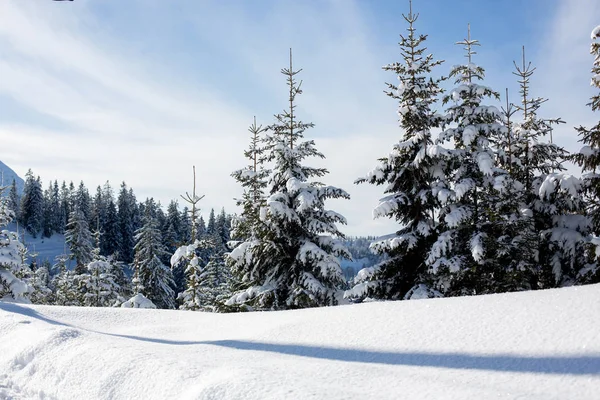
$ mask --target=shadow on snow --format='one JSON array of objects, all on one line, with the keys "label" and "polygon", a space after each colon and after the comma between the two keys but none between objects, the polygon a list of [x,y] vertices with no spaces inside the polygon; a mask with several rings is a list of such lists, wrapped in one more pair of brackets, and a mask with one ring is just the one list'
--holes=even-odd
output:
[{"label": "shadow on snow", "polygon": [[[143,337],[131,335],[118,334],[88,330],[89,332],[134,340],[167,345],[213,345],[238,350],[267,352],[295,356],[336,361],[407,366],[506,372],[550,374],[583,375],[600,375],[600,355],[548,356],[488,355],[481,355],[458,353],[394,352],[338,348],[319,346],[269,343],[234,340],[202,341],[183,341]],[[55,325],[74,326],[47,318],[30,308],[0,301],[0,309],[9,312],[17,313]]]}]

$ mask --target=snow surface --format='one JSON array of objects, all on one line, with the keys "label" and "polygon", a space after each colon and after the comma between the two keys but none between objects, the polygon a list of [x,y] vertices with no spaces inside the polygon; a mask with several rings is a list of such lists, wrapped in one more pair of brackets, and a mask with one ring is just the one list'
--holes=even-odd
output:
[{"label": "snow surface", "polygon": [[0,302],[0,398],[15,399],[172,399],[544,399],[597,399],[600,386],[600,284],[543,291],[484,296],[399,302],[381,302],[294,311],[230,314],[218,314],[184,311],[36,306]]}]

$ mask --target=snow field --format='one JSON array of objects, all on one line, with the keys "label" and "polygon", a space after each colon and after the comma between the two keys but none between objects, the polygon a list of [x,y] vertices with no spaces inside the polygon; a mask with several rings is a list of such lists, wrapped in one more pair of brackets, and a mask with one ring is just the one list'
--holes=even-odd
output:
[{"label": "snow field", "polygon": [[0,398],[5,399],[309,399],[397,399],[401,398],[464,399],[597,399],[600,386],[600,284],[562,289],[497,295],[398,302],[383,302],[293,311],[229,314],[160,310],[33,306],[0,302]]}]

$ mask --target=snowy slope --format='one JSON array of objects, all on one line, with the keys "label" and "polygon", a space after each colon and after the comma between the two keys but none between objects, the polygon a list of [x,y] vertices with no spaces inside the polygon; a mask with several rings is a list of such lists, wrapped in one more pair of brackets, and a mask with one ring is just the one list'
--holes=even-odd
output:
[{"label": "snowy slope", "polygon": [[0,302],[0,398],[31,399],[172,399],[568,399],[598,399],[600,382],[600,284],[584,287],[479,297],[374,303],[284,312],[227,314],[131,309],[100,309],[18,305]]},{"label": "snowy slope", "polygon": [[18,193],[21,194],[23,190],[24,183],[23,179],[16,174],[12,169],[1,161],[0,162],[0,185],[11,185],[14,178],[16,184]]},{"label": "snowy slope", "polygon": [[[30,254],[30,258],[34,253],[38,265],[40,265],[47,260],[53,266],[56,262],[56,256],[64,254],[70,254],[70,250],[66,244],[64,234],[54,234],[49,238],[42,237],[39,235],[35,238],[21,228],[19,228],[19,233],[22,241],[26,246]],[[14,222],[5,227],[10,231],[17,232],[17,226]]]}]

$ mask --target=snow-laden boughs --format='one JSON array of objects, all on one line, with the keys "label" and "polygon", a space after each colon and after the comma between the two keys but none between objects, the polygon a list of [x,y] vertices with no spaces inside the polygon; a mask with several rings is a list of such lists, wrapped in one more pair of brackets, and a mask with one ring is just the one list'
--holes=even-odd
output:
[{"label": "snow-laden boughs", "polygon": [[325,209],[325,200],[332,198],[350,198],[346,191],[311,180],[326,175],[328,171],[323,168],[315,168],[302,165],[305,159],[311,157],[325,158],[316,148],[313,141],[303,141],[303,135],[306,129],[313,127],[313,123],[302,123],[295,115],[295,98],[301,91],[301,83],[296,82],[295,77],[300,71],[293,71],[290,52],[290,67],[281,70],[287,78],[289,93],[289,108],[275,117],[277,121],[266,129],[267,135],[264,142],[264,161],[273,164],[265,189],[266,198],[260,208],[258,230],[246,237],[228,256],[228,261],[241,283],[241,290],[231,297],[226,305],[255,309],[282,309],[332,305],[336,303],[335,292],[343,282],[343,274],[337,257],[350,257],[348,251],[334,239],[343,237],[336,224],[346,224],[345,218],[338,213]]},{"label": "snow-laden boughs", "polygon": [[[591,218],[593,223],[593,232],[596,236],[600,235],[600,124],[600,120],[596,125],[589,127],[580,126],[576,128],[580,136],[580,140],[584,145],[578,153],[573,155],[573,159],[582,169],[585,194],[585,199],[587,203],[587,207],[586,211]],[[596,90],[600,89],[600,25],[593,30],[591,35],[592,43],[590,52],[594,57],[591,84]],[[580,275],[579,280],[585,282],[600,282],[600,269],[591,267],[584,274]],[[600,112],[600,92],[596,93],[588,104],[594,112]],[[596,251],[594,259],[596,263],[600,254]]]},{"label": "snow-laden boughs", "polygon": [[133,285],[135,294],[140,293],[152,301],[157,307],[170,309],[175,308],[175,294],[173,289],[174,285],[173,276],[170,268],[164,265],[161,259],[165,254],[165,250],[162,243],[160,231],[155,220],[149,213],[151,207],[147,207],[142,228],[137,231],[135,236],[134,259],[133,264],[134,270]]},{"label": "snow-laden boughs", "polygon": [[383,198],[373,212],[374,218],[385,217],[395,219],[401,226],[396,235],[372,245],[372,249],[378,253],[387,255],[386,260],[380,264],[358,274],[354,288],[346,292],[345,296],[356,300],[368,297],[387,299],[402,299],[414,285],[428,281],[425,260],[427,252],[437,236],[436,210],[440,207],[436,193],[447,188],[446,180],[447,160],[452,153],[442,146],[433,143],[431,130],[440,126],[441,118],[432,108],[441,93],[440,79],[431,79],[432,70],[442,62],[434,61],[432,54],[427,54],[424,45],[427,35],[417,35],[414,24],[419,15],[412,13],[412,5],[409,14],[403,16],[408,24],[408,36],[400,35],[400,49],[404,60],[384,66],[384,70],[393,72],[397,76],[398,84],[387,84],[387,95],[398,101],[399,124],[403,132],[401,140],[394,145],[389,155],[381,159],[379,165],[365,177],[358,179],[357,183],[366,182],[377,185],[385,185]]},{"label": "snow-laden boughs", "polygon": [[120,287],[115,281],[115,277],[112,272],[113,268],[111,264],[104,259],[98,259],[89,263],[86,267],[86,274],[80,275],[79,280],[80,287],[84,288],[83,301],[83,305],[94,307],[109,307],[123,302],[124,300],[120,295]]},{"label": "snow-laden boughs", "polygon": [[9,207],[9,198],[2,195],[7,187],[0,187],[0,289],[0,299],[18,301],[29,302],[29,297],[30,287],[22,280],[17,277],[25,271],[26,267],[23,263],[22,257],[24,246],[19,240],[18,233],[2,229],[11,222],[14,215],[13,211]]},{"label": "snow-laden boughs", "polygon": [[170,259],[172,268],[179,266],[184,269],[186,277],[186,287],[184,291],[178,294],[179,308],[184,310],[219,311],[221,306],[221,301],[228,299],[230,279],[229,269],[225,263],[222,253],[213,251],[219,246],[213,238],[205,238],[196,241],[192,244],[179,247]]},{"label": "snow-laden boughs", "polygon": [[458,44],[464,45],[468,64],[454,66],[449,74],[458,85],[443,98],[444,104],[450,104],[444,117],[444,129],[437,142],[454,146],[443,180],[451,183],[435,193],[440,204],[438,228],[440,235],[431,248],[425,262],[435,275],[435,288],[446,295],[482,293],[493,291],[492,281],[497,266],[494,259],[497,223],[494,207],[498,192],[495,188],[506,172],[497,165],[497,154],[494,146],[495,138],[499,137],[503,129],[501,112],[496,106],[484,104],[485,99],[497,100],[500,95],[488,87],[477,83],[484,79],[484,69],[472,62],[475,46],[479,45],[478,41],[469,37]]},{"label": "snow-laden boughs", "polygon": [[69,216],[69,221],[66,227],[65,238],[71,252],[71,259],[76,261],[75,272],[77,274],[81,274],[85,273],[85,268],[88,263],[92,261],[92,252],[94,247],[92,237],[87,220],[83,211],[79,208],[75,208]]}]

